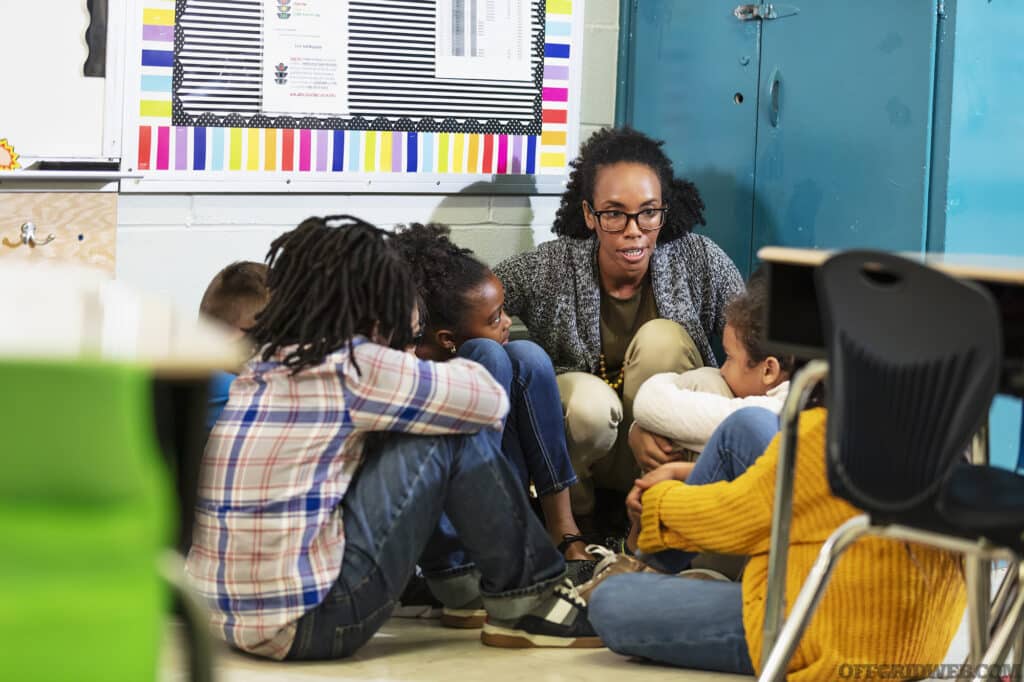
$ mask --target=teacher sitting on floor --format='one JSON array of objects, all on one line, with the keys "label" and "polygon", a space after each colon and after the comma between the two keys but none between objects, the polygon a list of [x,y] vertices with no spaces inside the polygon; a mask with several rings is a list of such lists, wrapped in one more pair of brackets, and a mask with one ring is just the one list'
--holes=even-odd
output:
[{"label": "teacher sitting on floor", "polygon": [[560,237],[502,262],[493,270],[505,286],[507,312],[522,319],[534,340],[551,356],[558,378],[570,453],[580,483],[572,488],[573,509],[582,520],[595,512],[595,486],[626,493],[639,473],[627,442],[634,398],[641,384],[653,374],[718,365],[709,339],[723,331],[725,305],[745,287],[735,265],[716,243],[691,231],[696,224],[705,224],[702,201],[693,183],[675,178],[670,161],[658,142],[633,129],[601,129],[581,146],[552,229]]}]

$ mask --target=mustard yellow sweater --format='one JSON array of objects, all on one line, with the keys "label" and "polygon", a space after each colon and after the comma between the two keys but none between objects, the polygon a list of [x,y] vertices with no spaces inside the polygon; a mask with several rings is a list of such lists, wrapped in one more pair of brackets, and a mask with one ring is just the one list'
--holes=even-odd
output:
[{"label": "mustard yellow sweater", "polygon": [[[839,559],[826,592],[788,667],[788,680],[820,682],[839,679],[842,664],[926,665],[942,663],[965,609],[965,586],[958,555],[922,546],[874,538],[860,540]],[[737,480],[692,487],[677,481],[664,481],[644,493],[640,550],[654,553],[668,548],[751,555],[742,582],[744,627],[752,662],[759,670],[767,577],[770,525],[779,450],[778,436],[759,459]],[[787,615],[826,538],[841,524],[860,512],[830,493],[825,471],[825,410],[817,409],[803,413],[800,423],[786,591]]]}]

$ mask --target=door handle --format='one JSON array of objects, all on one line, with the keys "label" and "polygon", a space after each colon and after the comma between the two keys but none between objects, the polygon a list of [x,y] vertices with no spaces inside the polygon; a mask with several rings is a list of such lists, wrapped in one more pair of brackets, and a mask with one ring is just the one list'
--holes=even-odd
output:
[{"label": "door handle", "polygon": [[769,87],[769,118],[772,128],[778,128],[780,119],[780,110],[781,90],[782,86],[780,69],[776,68],[771,72]]},{"label": "door handle", "polygon": [[784,5],[772,3],[760,3],[758,4],[748,4],[740,5],[735,8],[733,14],[739,21],[772,20],[798,15],[800,9],[791,5]]}]

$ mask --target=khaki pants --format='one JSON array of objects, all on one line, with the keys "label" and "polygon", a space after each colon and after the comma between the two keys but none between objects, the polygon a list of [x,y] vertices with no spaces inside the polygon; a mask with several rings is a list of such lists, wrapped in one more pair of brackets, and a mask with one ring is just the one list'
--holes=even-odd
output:
[{"label": "khaki pants", "polygon": [[657,319],[644,324],[637,332],[627,349],[624,367],[625,374],[622,399],[600,377],[582,372],[568,372],[557,377],[566,427],[566,433],[571,460],[579,482],[571,488],[572,507],[576,516],[593,513],[595,486],[629,492],[639,471],[628,444],[628,430],[633,420],[633,401],[642,383],[655,374],[669,372],[682,372],[703,366],[702,358],[690,336],[682,326],[670,320]]}]

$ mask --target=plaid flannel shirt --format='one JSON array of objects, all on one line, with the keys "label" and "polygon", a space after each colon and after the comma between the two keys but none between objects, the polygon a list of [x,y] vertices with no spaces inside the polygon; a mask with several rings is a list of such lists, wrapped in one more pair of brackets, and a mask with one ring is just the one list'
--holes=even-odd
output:
[{"label": "plaid flannel shirt", "polygon": [[323,363],[294,375],[280,362],[285,351],[269,362],[254,360],[232,385],[228,403],[210,436],[202,462],[194,539],[185,568],[211,607],[214,628],[230,645],[257,654],[283,660],[293,643],[296,620],[321,602],[340,575],[344,545],[341,500],[361,461],[366,432],[393,431],[420,434],[474,433],[484,428],[500,429],[509,405],[506,394],[481,365],[457,358],[443,364],[420,361],[410,354],[374,344],[360,337],[353,341],[357,373],[347,348],[329,355]]}]

